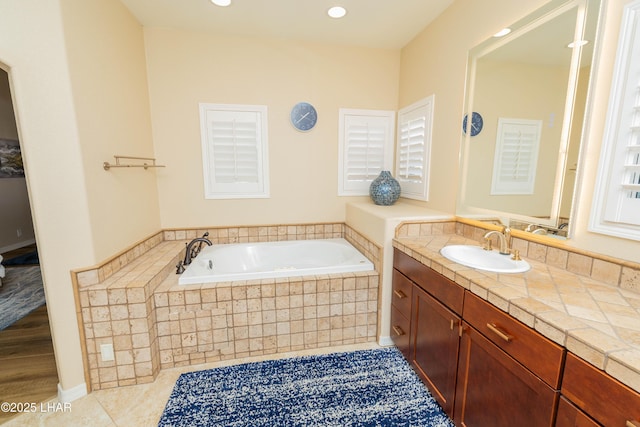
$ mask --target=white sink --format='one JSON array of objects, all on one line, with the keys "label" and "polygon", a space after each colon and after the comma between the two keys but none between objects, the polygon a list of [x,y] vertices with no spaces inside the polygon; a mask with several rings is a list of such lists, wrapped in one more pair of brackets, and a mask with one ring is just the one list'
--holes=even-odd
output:
[{"label": "white sink", "polygon": [[446,258],[457,263],[470,267],[482,270],[500,273],[519,273],[529,271],[530,265],[524,260],[513,260],[510,255],[503,255],[495,250],[486,250],[479,246],[467,245],[451,245],[441,248],[440,253]]}]

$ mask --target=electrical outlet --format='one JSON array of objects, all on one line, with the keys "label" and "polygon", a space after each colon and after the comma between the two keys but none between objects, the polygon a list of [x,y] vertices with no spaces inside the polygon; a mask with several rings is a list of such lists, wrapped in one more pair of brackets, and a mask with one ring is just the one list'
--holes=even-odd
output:
[{"label": "electrical outlet", "polygon": [[115,359],[114,356],[114,352],[113,345],[111,344],[101,344],[100,347],[101,357],[102,361],[112,361]]},{"label": "electrical outlet", "polygon": [[21,228],[20,228],[16,229],[16,231],[17,237],[21,237],[23,233]]}]

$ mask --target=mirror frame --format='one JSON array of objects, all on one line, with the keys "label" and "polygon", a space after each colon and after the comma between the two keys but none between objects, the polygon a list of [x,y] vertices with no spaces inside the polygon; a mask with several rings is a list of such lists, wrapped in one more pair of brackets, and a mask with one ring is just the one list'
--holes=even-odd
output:
[{"label": "mirror frame", "polygon": [[[491,37],[469,50],[467,66],[467,75],[463,116],[472,114],[476,81],[477,61],[485,55],[514,40],[531,30],[576,7],[576,24],[574,40],[584,34],[588,21],[587,12],[591,16],[595,15],[596,28],[593,43],[592,64],[589,72],[584,113],[582,117],[582,128],[580,132],[580,143],[576,173],[571,200],[570,218],[574,218],[577,201],[577,190],[582,181],[582,168],[587,119],[590,114],[595,76],[596,65],[600,55],[600,42],[602,29],[601,20],[606,0],[553,0],[511,25],[512,33],[500,38]],[[570,70],[563,116],[560,147],[556,169],[554,192],[551,204],[551,211],[548,220],[528,215],[513,213],[466,205],[465,200],[467,188],[470,137],[470,132],[463,132],[460,156],[460,173],[456,212],[458,216],[476,219],[498,219],[507,226],[513,220],[526,224],[538,225],[544,228],[557,230],[559,225],[563,185],[567,166],[566,162],[579,73],[582,57],[582,49],[574,49],[571,56]],[[575,222],[570,220],[567,232],[568,237],[573,234]]]}]

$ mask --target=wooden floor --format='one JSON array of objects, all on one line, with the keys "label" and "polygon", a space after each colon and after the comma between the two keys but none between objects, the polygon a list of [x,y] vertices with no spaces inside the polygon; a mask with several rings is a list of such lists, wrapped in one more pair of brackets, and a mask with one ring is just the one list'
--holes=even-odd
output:
[{"label": "wooden floor", "polygon": [[[19,403],[40,403],[56,396],[58,379],[46,306],[45,304],[32,313],[0,332],[0,402]],[[16,414],[0,411],[0,425]],[[2,254],[5,259],[31,251],[33,247],[29,250],[19,250],[6,254]]]}]

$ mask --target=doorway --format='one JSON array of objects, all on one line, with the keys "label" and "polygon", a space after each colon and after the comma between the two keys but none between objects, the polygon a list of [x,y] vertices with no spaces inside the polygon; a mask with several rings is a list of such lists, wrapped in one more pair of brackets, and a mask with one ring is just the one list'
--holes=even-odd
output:
[{"label": "doorway", "polygon": [[[8,73],[0,67],[0,253],[2,257],[0,273],[2,284],[0,288],[0,371],[0,402],[18,403],[22,402],[37,403],[46,401],[56,396],[58,379],[51,334],[38,256],[27,185],[23,167],[19,140]],[[0,424],[17,414],[0,410]]]}]

